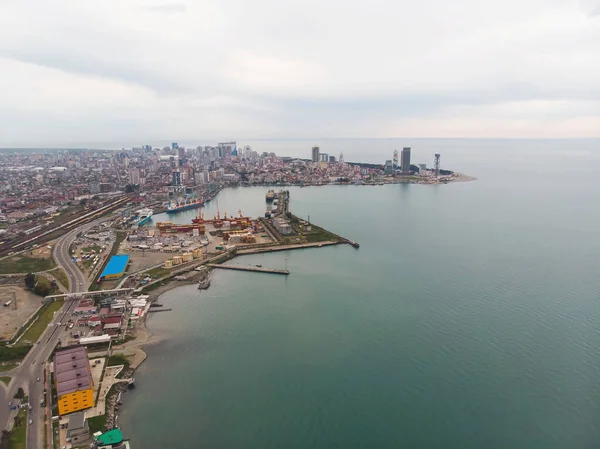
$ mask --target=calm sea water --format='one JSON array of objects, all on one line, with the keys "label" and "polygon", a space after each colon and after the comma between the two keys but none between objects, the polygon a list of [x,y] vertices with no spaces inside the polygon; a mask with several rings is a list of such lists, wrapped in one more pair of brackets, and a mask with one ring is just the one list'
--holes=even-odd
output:
[{"label": "calm sea water", "polygon": [[[119,423],[136,448],[180,447],[238,449],[329,448],[596,448],[600,442],[600,229],[598,165],[600,158],[599,141],[436,141],[422,148],[413,143],[413,160],[420,163],[439,150],[445,166],[480,178],[475,182],[439,186],[399,185],[372,187],[291,188],[291,210],[362,244],[359,250],[344,246],[239,258],[236,262],[291,269],[290,277],[214,271],[210,289],[202,293],[192,286],[170,290],[160,300],[174,311],[151,316],[148,327],[166,340],[148,350],[150,357],[135,375],[138,388],[128,393]],[[219,196],[220,211],[263,214],[265,188],[226,189]],[[330,141],[333,150],[351,152],[343,141]],[[175,219],[185,221],[197,213],[192,211]],[[391,149],[412,143],[399,141],[389,145]],[[212,214],[216,205],[212,203],[206,214]]]}]

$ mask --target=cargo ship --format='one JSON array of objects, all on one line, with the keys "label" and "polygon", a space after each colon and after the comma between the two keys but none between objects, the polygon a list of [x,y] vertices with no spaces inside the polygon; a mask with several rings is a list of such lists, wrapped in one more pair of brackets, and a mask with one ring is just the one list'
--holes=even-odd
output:
[{"label": "cargo ship", "polygon": [[136,224],[137,226],[141,226],[147,222],[151,219],[153,214],[153,210],[148,208],[144,208],[137,211],[136,212],[138,216],[137,215]]},{"label": "cargo ship", "polygon": [[170,202],[166,211],[167,214],[198,208],[204,205],[204,203],[201,199],[198,198],[190,200],[185,200],[174,202]]},{"label": "cargo ship", "polygon": [[275,194],[274,190],[269,190],[266,195],[266,201],[269,202],[273,201],[274,197],[275,199]]}]

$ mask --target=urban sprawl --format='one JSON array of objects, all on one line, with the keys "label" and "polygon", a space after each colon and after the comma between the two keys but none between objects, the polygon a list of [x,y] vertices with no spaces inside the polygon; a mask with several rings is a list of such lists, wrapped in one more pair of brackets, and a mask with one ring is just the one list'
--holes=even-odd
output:
[{"label": "urban sprawl", "polygon": [[[134,371],[147,356],[141,347],[152,338],[144,324],[148,314],[170,311],[158,302],[161,292],[176,285],[195,283],[200,291],[210,287],[210,273],[214,268],[244,270],[257,273],[287,275],[289,270],[227,264],[238,255],[348,244],[359,249],[359,244],[292,213],[288,186],[377,185],[396,183],[437,184],[475,179],[440,168],[440,153],[428,155],[432,166],[411,164],[411,149],[392,150],[392,158],[379,165],[345,161],[343,154],[333,157],[317,147],[307,148],[307,158],[282,157],[225,141],[214,146],[181,147],[176,143],[161,149],[146,145],[128,150],[0,150],[0,379],[5,385],[0,391],[0,422],[3,447],[52,448],[92,447],[106,449],[131,448],[131,442],[121,434],[116,418],[125,393],[135,386]],[[264,186],[264,212],[258,217],[245,216],[242,203],[229,213],[219,208],[217,193],[228,186]],[[213,200],[216,212],[205,216],[205,205]],[[168,218],[187,210],[186,222]]]}]

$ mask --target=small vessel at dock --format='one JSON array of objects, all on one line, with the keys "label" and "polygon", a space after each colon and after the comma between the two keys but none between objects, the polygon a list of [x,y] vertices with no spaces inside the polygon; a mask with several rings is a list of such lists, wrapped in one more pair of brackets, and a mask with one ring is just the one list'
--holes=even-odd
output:
[{"label": "small vessel at dock", "polygon": [[153,214],[153,210],[149,208],[144,208],[137,211],[137,217],[136,222],[137,226],[141,226],[147,222],[151,219]]},{"label": "small vessel at dock", "polygon": [[273,201],[275,197],[275,193],[274,190],[269,190],[266,195],[266,201],[269,202]]}]

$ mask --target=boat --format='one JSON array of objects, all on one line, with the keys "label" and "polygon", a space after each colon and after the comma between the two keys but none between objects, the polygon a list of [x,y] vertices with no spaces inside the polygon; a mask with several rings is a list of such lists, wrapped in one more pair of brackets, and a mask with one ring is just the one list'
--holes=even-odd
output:
[{"label": "boat", "polygon": [[142,209],[141,209],[136,212],[138,216],[137,217],[136,222],[137,226],[141,226],[147,222],[151,219],[153,214],[153,210],[149,208],[144,208]]},{"label": "boat", "polygon": [[273,201],[274,197],[275,199],[275,194],[274,190],[269,190],[266,195],[266,201],[269,202]]},{"label": "boat", "polygon": [[174,202],[170,202],[166,211],[167,214],[174,213],[187,210],[198,208],[204,205],[204,203],[200,198],[196,198],[191,200],[185,200]]}]

